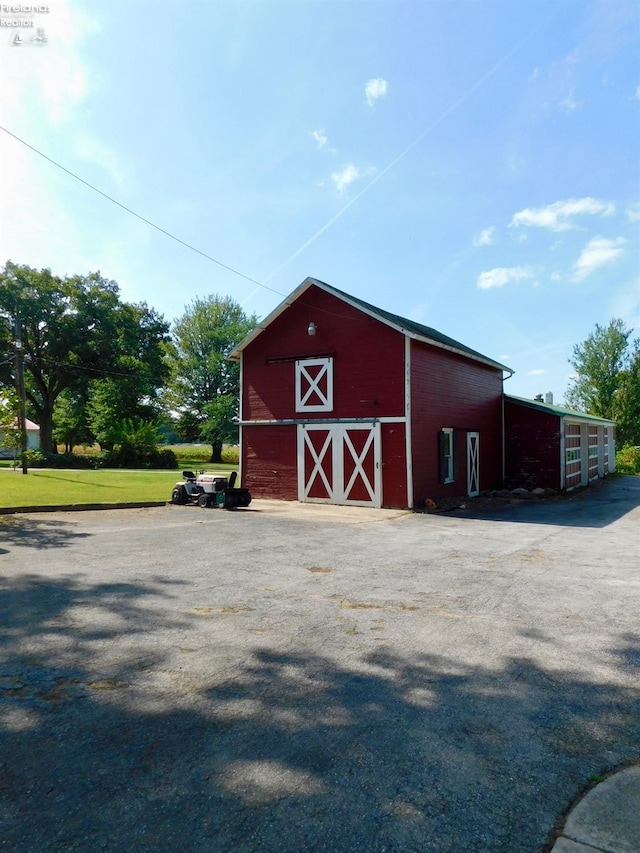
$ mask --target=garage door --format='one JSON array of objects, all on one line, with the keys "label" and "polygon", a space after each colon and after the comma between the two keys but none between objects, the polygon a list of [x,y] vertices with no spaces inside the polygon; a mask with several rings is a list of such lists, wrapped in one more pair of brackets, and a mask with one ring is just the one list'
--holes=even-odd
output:
[{"label": "garage door", "polygon": [[381,507],[380,446],[380,424],[342,423],[338,424],[298,424],[298,495],[300,501],[370,506]]},{"label": "garage door", "polygon": [[566,424],[565,429],[565,488],[569,490],[581,485],[582,475],[581,429],[579,424]]}]

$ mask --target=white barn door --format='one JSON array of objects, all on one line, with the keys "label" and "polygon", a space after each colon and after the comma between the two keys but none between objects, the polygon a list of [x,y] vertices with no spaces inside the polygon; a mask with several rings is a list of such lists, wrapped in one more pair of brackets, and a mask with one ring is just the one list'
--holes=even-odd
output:
[{"label": "white barn door", "polygon": [[380,424],[343,423],[339,424],[298,424],[298,499],[304,502],[318,502],[381,507],[380,428]]},{"label": "white barn door", "polygon": [[479,432],[469,432],[467,435],[467,493],[468,497],[473,497],[479,494]]}]

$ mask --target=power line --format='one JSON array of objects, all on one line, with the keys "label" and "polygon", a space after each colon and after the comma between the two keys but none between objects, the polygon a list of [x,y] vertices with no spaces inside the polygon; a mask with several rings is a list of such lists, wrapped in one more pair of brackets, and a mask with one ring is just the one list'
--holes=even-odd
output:
[{"label": "power line", "polygon": [[[142,221],[166,236],[228,271],[244,279],[281,297],[286,298],[286,294],[241,272],[209,255],[196,247],[177,237],[170,232],[151,221],[120,202],[82,178],[0,124],[0,129],[37,154],[83,184],[135,217]],[[353,319],[316,306],[311,306],[316,311],[345,319]],[[268,277],[270,278],[278,271],[276,270]]]},{"label": "power line", "polygon": [[67,168],[0,124],[0,129],[46,160],[122,209],[168,237],[230,272],[246,280],[281,296],[285,295],[211,256],[194,246],[190,244],[128,207]]},{"label": "power line", "polygon": [[[486,72],[466,91],[441,113],[438,117],[383,168],[355,197],[351,199],[329,220],[266,277],[265,281],[269,280],[295,259],[338,220],[341,216],[406,156],[414,148],[489,79],[495,75],[499,69],[511,59],[531,37],[545,26],[559,14],[558,8],[551,15],[516,42],[505,55]],[[171,233],[99,189],[0,124],[0,129],[63,171],[135,217],[166,236],[224,269],[244,279],[281,297],[287,295],[261,282],[220,261]],[[331,315],[333,312],[316,308]]]}]

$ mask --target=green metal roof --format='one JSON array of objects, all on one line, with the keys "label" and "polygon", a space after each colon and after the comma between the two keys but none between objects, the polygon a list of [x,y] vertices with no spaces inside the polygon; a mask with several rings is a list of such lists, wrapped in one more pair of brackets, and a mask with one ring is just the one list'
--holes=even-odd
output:
[{"label": "green metal roof", "polygon": [[338,289],[331,285],[313,278],[307,278],[308,282],[317,284],[323,288],[333,292],[341,298],[360,306],[368,312],[377,316],[385,322],[393,324],[408,333],[465,354],[513,374],[513,370],[452,338],[445,335],[435,329],[377,307],[359,298]]},{"label": "green metal roof", "polygon": [[574,410],[535,400],[505,394],[505,399],[513,401],[531,408],[561,417],[571,417],[600,423],[611,424],[615,424],[614,421]]},{"label": "green metal roof", "polygon": [[346,302],[361,309],[410,337],[444,348],[473,359],[500,370],[513,374],[512,369],[453,339],[432,328],[384,310],[315,278],[307,277],[280,305],[258,324],[256,328],[230,353],[229,359],[238,360],[241,352],[277,317],[290,305],[302,296],[306,289],[312,285],[331,293]]}]

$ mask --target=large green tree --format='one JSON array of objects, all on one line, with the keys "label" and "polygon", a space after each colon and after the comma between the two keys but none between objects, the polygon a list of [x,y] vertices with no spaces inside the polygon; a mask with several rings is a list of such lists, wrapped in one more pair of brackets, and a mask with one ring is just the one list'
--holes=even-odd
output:
[{"label": "large green tree", "polygon": [[621,379],[616,401],[615,410],[618,438],[621,445],[628,444],[640,446],[640,340],[636,340],[627,365],[621,374]]},{"label": "large green tree", "polygon": [[229,354],[258,323],[256,315],[248,316],[232,298],[212,295],[203,299],[196,299],[186,307],[184,315],[175,322],[173,329],[175,351],[172,356],[171,405],[180,415],[180,420],[192,430],[197,426],[200,437],[212,444],[212,461],[219,461],[223,441],[237,440],[237,423],[239,392],[239,365],[228,359]]},{"label": "large green tree", "polygon": [[632,332],[621,319],[612,319],[606,327],[596,324],[595,329],[582,344],[574,345],[573,356],[569,361],[576,372],[565,395],[566,404],[581,411],[617,421],[618,445],[640,440],[640,341],[630,342]]},{"label": "large green tree", "polygon": [[[72,391],[83,397],[91,381],[110,380],[121,382],[124,388],[135,387],[138,401],[146,397],[154,398],[168,375],[168,367],[165,360],[169,326],[156,312],[144,305],[130,305],[120,301],[118,285],[96,273],[59,278],[46,269],[38,270],[8,262],[0,275],[0,309],[18,319],[22,330],[26,394],[30,412],[40,426],[41,449],[50,452],[57,450],[53,436],[55,403],[64,391]],[[0,365],[0,380],[15,382],[12,365]],[[136,414],[129,409],[128,416]]]}]

